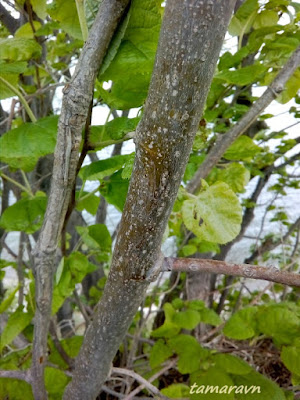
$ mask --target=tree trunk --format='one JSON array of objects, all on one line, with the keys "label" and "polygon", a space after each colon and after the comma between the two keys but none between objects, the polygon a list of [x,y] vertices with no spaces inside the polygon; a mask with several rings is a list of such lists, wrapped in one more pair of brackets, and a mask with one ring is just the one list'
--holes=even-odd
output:
[{"label": "tree trunk", "polygon": [[183,175],[203,109],[227,26],[236,0],[221,0],[217,2],[210,0],[197,1],[189,0],[183,1],[169,0],[166,5],[154,70],[142,120],[138,127],[136,137],[136,157],[128,194],[117,238],[110,272],[103,296],[86,333],[85,339],[76,363],[73,379],[66,389],[64,400],[95,399],[108,375],[113,358],[144,296],[150,281],[154,280],[161,266],[160,248],[163,234]]}]

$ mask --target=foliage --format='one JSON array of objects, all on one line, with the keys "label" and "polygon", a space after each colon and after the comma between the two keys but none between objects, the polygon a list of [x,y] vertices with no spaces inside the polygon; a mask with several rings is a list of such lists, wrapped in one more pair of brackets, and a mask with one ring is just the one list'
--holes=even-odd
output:
[{"label": "foliage", "polygon": [[[188,257],[210,252],[211,257],[222,257],[235,239],[241,240],[261,200],[249,186],[269,184],[268,191],[272,198],[265,207],[250,256],[253,262],[276,263],[279,267],[297,271],[299,228],[289,231],[295,219],[283,206],[289,190],[299,189],[299,162],[298,151],[299,137],[291,138],[287,130],[270,131],[267,124],[275,117],[267,111],[241,136],[232,144],[202,183],[200,193],[187,193],[186,186],[207,156],[217,139],[235,125],[257,99],[257,88],[268,86],[300,42],[299,22],[300,10],[298,3],[287,0],[245,0],[233,17],[228,30],[235,45],[223,49],[207,100],[206,106],[165,236],[166,243],[174,242],[178,256]],[[75,1],[55,0],[51,2],[30,0],[31,14],[21,0],[17,2],[16,11],[22,11],[26,17],[15,33],[9,33],[1,19],[0,85],[1,99],[1,127],[7,128],[0,138],[2,212],[0,222],[1,241],[9,253],[2,252],[0,275],[5,284],[0,286],[1,314],[6,322],[0,338],[0,368],[5,370],[26,369],[30,364],[33,335],[34,299],[34,277],[30,253],[37,239],[45,214],[60,107],[56,105],[59,92],[53,98],[56,88],[68,82],[84,42]],[[91,125],[83,134],[81,153],[86,155],[83,165],[79,165],[73,204],[78,219],[70,220],[61,238],[53,291],[52,313],[59,339],[52,332],[48,340],[50,366],[46,368],[45,381],[50,399],[60,399],[68,380],[69,358],[75,358],[79,352],[86,323],[103,291],[117,228],[110,222],[123,211],[135,156],[132,142],[124,152],[125,142],[131,140],[142,116],[153,67],[163,12],[162,2],[155,0],[134,0],[119,25],[99,72],[94,91],[93,115],[102,110],[108,115],[105,123]],[[169,398],[199,398],[199,394],[190,392],[192,384],[225,386],[260,385],[263,394],[224,393],[224,399],[258,398],[283,400],[293,395],[287,389],[300,384],[300,315],[299,290],[275,285],[264,293],[256,289],[242,290],[247,283],[237,279],[229,289],[222,310],[218,309],[218,303],[227,285],[227,281],[217,280],[210,300],[187,300],[184,274],[180,274],[174,286],[168,278],[159,286],[153,285],[117,354],[114,365],[129,368],[148,379],[170,363],[164,375],[160,375],[152,382]],[[300,118],[300,73],[298,68],[277,100],[281,104],[291,104],[288,114],[296,120]],[[0,379],[0,398],[33,399],[29,384],[11,379]],[[279,377],[265,372],[253,355],[264,353],[266,344],[270,342],[279,371],[288,375],[285,382],[274,383]],[[86,24],[90,30],[101,0],[85,0]],[[36,121],[30,121],[24,110],[24,101],[33,110]],[[62,306],[69,302],[75,321],[65,315]],[[11,109],[6,112],[8,101],[19,92],[24,98],[16,98]],[[17,272],[18,281],[7,284],[10,271]],[[199,344],[196,332],[200,327],[206,332]],[[219,398],[217,393],[200,394],[205,399]],[[72,328],[65,334],[63,323],[66,317]],[[117,388],[113,377],[107,384],[113,390]],[[264,220],[269,221],[269,229],[264,230]],[[104,391],[101,398],[112,399]],[[26,345],[18,346],[20,336]],[[151,317],[153,310],[156,315],[155,321]],[[110,155],[112,144],[115,152]]]}]

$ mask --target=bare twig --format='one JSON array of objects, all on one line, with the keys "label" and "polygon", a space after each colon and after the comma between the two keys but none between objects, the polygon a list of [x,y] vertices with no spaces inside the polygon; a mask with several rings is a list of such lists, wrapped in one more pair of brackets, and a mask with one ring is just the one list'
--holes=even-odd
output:
[{"label": "bare twig", "polygon": [[246,278],[266,280],[292,286],[300,287],[300,275],[298,274],[279,270],[275,267],[265,267],[247,264],[231,264],[224,261],[220,261],[208,259],[177,258],[176,258],[168,257],[164,259],[163,271],[171,271],[200,272],[204,271],[219,274],[223,274],[237,276],[241,276]]},{"label": "bare twig", "polygon": [[116,374],[120,374],[132,377],[133,378],[144,385],[144,389],[145,388],[157,396],[158,396],[162,399],[167,400],[169,400],[169,398],[161,394],[161,393],[157,388],[144,378],[138,374],[131,370],[120,368],[113,367],[112,369],[112,373]]},{"label": "bare twig", "polygon": [[28,370],[24,371],[12,370],[1,370],[0,373],[0,378],[9,378],[21,380],[25,381],[30,384],[31,384],[32,380],[31,378],[30,371]]},{"label": "bare twig", "polygon": [[[160,377],[162,375],[171,369],[177,363],[178,359],[177,357],[176,359],[174,359],[165,366],[159,371],[155,374],[151,376],[148,380],[149,384],[150,383],[154,381]],[[140,385],[136,388],[123,399],[126,400],[132,400],[136,394],[137,394],[145,388],[145,386],[143,382],[141,385]]]}]

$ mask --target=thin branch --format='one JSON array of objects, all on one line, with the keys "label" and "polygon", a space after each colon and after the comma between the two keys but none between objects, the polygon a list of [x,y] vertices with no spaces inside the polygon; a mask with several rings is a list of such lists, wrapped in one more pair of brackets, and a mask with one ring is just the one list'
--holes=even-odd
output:
[{"label": "thin branch", "polygon": [[138,374],[131,370],[120,368],[113,367],[111,371],[112,373],[116,374],[120,374],[132,377],[133,378],[137,381],[141,383],[145,388],[157,396],[158,396],[162,399],[167,400],[169,400],[169,398],[163,395],[157,388],[144,378]]},{"label": "thin branch", "polygon": [[[170,362],[164,367],[159,371],[153,375],[148,379],[149,384],[150,383],[154,381],[171,369],[177,363],[178,359],[177,357],[176,359],[174,359]],[[136,394],[137,394],[142,391],[145,387],[145,386],[143,383],[136,388],[123,399],[126,400],[132,400]]]},{"label": "thin branch", "polygon": [[44,384],[44,369],[47,359],[47,339],[50,320],[53,284],[53,277],[56,269],[55,256],[63,225],[75,183],[82,133],[93,93],[95,79],[113,35],[124,12],[129,0],[103,0],[88,38],[83,48],[74,73],[70,82],[64,88],[61,114],[58,127],[57,142],[54,155],[54,163],[51,188],[44,221],[34,253],[34,265],[36,300],[36,307],[34,332],[32,366],[33,384],[32,384],[35,400],[43,400],[48,398]]},{"label": "thin branch", "polygon": [[273,81],[260,98],[254,103],[246,114],[224,135],[219,136],[215,144],[204,161],[200,166],[187,186],[187,191],[194,193],[200,189],[201,185],[201,179],[203,179],[209,174],[213,167],[221,158],[230,145],[247,130],[260,114],[284,89],[285,84],[292,75],[300,63],[300,46],[299,46]]},{"label": "thin branch", "polygon": [[25,381],[30,384],[32,383],[31,376],[29,370],[24,371],[14,370],[0,370],[0,378],[8,378],[21,380]]},{"label": "thin branch", "polygon": [[165,257],[162,269],[164,271],[200,272],[204,272],[203,271],[217,274],[221,274],[245,277],[245,278],[258,279],[270,281],[287,285],[300,287],[300,275],[298,274],[279,270],[275,267],[265,267],[247,264],[233,264],[221,261],[205,259],[179,258]]}]

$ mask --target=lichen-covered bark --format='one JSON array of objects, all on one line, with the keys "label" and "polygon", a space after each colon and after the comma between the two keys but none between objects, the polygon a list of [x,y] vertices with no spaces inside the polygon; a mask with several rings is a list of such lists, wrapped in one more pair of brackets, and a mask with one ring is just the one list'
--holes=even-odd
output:
[{"label": "lichen-covered bark", "polygon": [[42,229],[34,253],[34,268],[36,295],[36,310],[34,321],[33,361],[31,369],[33,393],[36,400],[42,400],[47,399],[43,376],[44,369],[47,358],[47,338],[51,312],[52,290],[53,277],[55,270],[55,257],[58,241],[60,235],[76,177],[79,149],[82,131],[87,115],[94,88],[94,81],[100,65],[104,57],[114,32],[130,0],[103,0],[93,27],[83,49],[71,82],[65,87],[61,114],[59,122],[50,195]]},{"label": "lichen-covered bark", "polygon": [[66,390],[64,398],[69,400],[94,399],[97,395],[108,374],[114,356],[144,295],[150,281],[155,278],[155,273],[162,260],[158,260],[162,238],[188,159],[226,30],[235,0],[187,0],[181,1],[169,0],[166,6],[154,70],[142,120],[137,129],[136,142],[136,157],[128,195],[117,239],[110,272],[102,299],[87,331],[83,345],[77,360],[73,379]]}]

